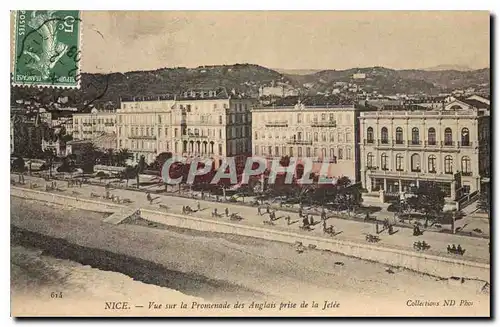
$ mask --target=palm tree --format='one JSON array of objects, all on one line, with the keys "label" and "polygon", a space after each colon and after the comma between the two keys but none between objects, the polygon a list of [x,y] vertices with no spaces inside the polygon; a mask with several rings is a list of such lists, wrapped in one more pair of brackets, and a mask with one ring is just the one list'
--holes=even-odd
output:
[{"label": "palm tree", "polygon": [[43,152],[43,156],[44,156],[46,161],[49,168],[49,178],[53,177],[52,176],[52,169],[53,161],[55,156],[53,152],[50,150],[46,150]]},{"label": "palm tree", "polygon": [[110,148],[106,150],[106,155],[109,167],[113,165],[115,160],[113,159],[115,158],[114,149]]},{"label": "palm tree", "polygon": [[138,165],[136,167],[136,178],[137,182],[136,187],[139,188],[140,184],[140,173],[142,173],[146,167],[145,158],[143,155],[141,155],[139,161]]}]

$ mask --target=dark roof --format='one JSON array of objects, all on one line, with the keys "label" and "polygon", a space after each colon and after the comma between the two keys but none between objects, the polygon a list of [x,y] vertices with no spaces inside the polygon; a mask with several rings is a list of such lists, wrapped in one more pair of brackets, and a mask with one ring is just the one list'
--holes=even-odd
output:
[{"label": "dark roof", "polygon": [[351,100],[347,100],[336,96],[329,96],[316,95],[312,96],[291,96],[280,98],[273,102],[263,106],[294,106],[300,102],[306,106],[315,106],[338,105],[351,105],[355,103]]},{"label": "dark roof", "polygon": [[489,105],[480,101],[472,99],[461,99],[460,101],[465,103],[473,107],[480,109],[489,109],[490,107]]}]

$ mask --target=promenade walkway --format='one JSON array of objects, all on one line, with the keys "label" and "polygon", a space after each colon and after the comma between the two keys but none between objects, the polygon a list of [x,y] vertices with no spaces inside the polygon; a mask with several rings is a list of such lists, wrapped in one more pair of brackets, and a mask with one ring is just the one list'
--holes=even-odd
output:
[{"label": "promenade walkway", "polygon": [[[297,214],[277,209],[274,225],[265,224],[264,221],[269,221],[269,215],[265,214],[265,207],[261,208],[263,215],[259,215],[256,207],[245,206],[237,203],[205,201],[198,199],[191,199],[175,196],[151,193],[152,201],[148,201],[146,193],[137,191],[111,188],[108,192],[112,195],[131,200],[130,207],[140,207],[160,211],[182,214],[182,206],[189,206],[196,211],[199,202],[200,210],[190,214],[199,218],[219,220],[230,222],[229,218],[224,214],[226,207],[230,213],[236,213],[245,219],[231,223],[242,224],[323,237],[333,237],[337,239],[361,243],[366,243],[365,234],[376,234],[375,224],[331,217],[327,221],[328,226],[333,225],[338,234],[334,236],[327,236],[323,231],[319,213],[313,217],[317,223],[312,231],[306,231],[299,228],[303,223]],[[378,234],[381,240],[376,245],[387,247],[414,251],[413,246],[414,241],[424,241],[432,246],[425,253],[485,263],[489,262],[490,255],[488,247],[489,239],[426,231],[423,235],[416,237],[412,235],[412,229],[395,227],[395,233],[390,236],[386,230]],[[91,194],[104,196],[107,192],[103,186],[84,184],[80,187],[76,186],[67,188],[67,183],[63,181],[57,181],[57,188],[62,189],[61,194],[86,198],[91,198]],[[24,187],[28,187],[30,181],[38,185],[38,190],[45,190],[45,185],[50,183],[41,178],[30,176],[25,176],[25,183]],[[446,247],[452,244],[461,245],[466,251],[464,256],[448,255]],[[212,218],[212,212],[216,208],[221,217]],[[287,223],[285,216],[290,216],[291,224]],[[10,179],[17,181],[17,175],[13,174]],[[100,198],[99,201],[112,201]]]}]

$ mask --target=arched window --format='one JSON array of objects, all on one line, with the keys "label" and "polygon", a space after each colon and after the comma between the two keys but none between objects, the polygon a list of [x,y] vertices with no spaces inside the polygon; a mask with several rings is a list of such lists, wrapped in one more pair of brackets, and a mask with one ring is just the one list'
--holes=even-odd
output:
[{"label": "arched window", "polygon": [[384,126],[381,130],[381,143],[384,144],[388,144],[388,129],[385,127]]},{"label": "arched window", "polygon": [[420,155],[418,154],[413,154],[411,157],[411,168],[412,172],[419,172],[421,171],[420,164]]},{"label": "arched window", "polygon": [[321,150],[321,154],[322,158],[325,158],[327,154],[326,148],[322,148]]},{"label": "arched window", "polygon": [[339,160],[343,160],[343,150],[344,149],[340,148],[338,150],[338,158]]},{"label": "arched window", "polygon": [[373,129],[372,127],[368,127],[367,132],[367,143],[373,143]]},{"label": "arched window", "polygon": [[434,128],[429,128],[428,131],[428,145],[436,145],[436,132]]},{"label": "arched window", "polygon": [[373,167],[373,163],[374,155],[372,153],[368,153],[367,155],[366,164],[367,168],[371,168]]},{"label": "arched window", "polygon": [[326,142],[327,140],[326,133],[322,133],[321,136],[322,142]]},{"label": "arched window", "polygon": [[311,157],[311,149],[312,148],[308,147],[306,149],[306,157]]},{"label": "arched window", "polygon": [[416,127],[415,126],[412,130],[412,144],[417,145],[420,143],[419,140],[419,129]]},{"label": "arched window", "polygon": [[334,142],[334,134],[332,131],[330,134],[330,142]]},{"label": "arched window", "polygon": [[404,158],[402,154],[397,154],[396,157],[396,171],[402,171],[405,169],[403,168],[404,162]]},{"label": "arched window", "polygon": [[351,160],[352,158],[351,152],[351,148],[349,147],[347,147],[346,150],[346,160]]},{"label": "arched window", "polygon": [[318,134],[316,131],[314,134],[314,141],[317,142],[318,140]]},{"label": "arched window", "polygon": [[401,127],[397,127],[396,130],[396,144],[403,144],[404,140],[403,139],[403,129]]},{"label": "arched window", "polygon": [[430,155],[428,158],[428,172],[431,173],[436,173],[436,156],[434,155]]},{"label": "arched window", "polygon": [[452,156],[448,156],[450,155],[446,156],[444,160],[445,168],[445,174],[453,174],[453,160]]},{"label": "arched window", "polygon": [[470,144],[470,137],[468,128],[463,128],[461,132],[461,146],[469,146]]},{"label": "arched window", "polygon": [[330,153],[329,157],[333,159],[334,157],[335,159],[335,150],[334,148],[330,148]]},{"label": "arched window", "polygon": [[387,154],[383,153],[381,156],[381,169],[384,170],[388,170],[388,163],[387,165],[388,158]]},{"label": "arched window", "polygon": [[257,131],[253,134],[255,134],[255,138],[254,136],[255,140],[258,140],[258,132]]},{"label": "arched window", "polygon": [[450,128],[446,128],[444,134],[444,145],[449,146],[453,145],[452,129]]},{"label": "arched window", "polygon": [[471,168],[471,160],[468,156],[464,156],[461,160],[461,167],[462,175],[464,175],[468,176],[472,175]]}]

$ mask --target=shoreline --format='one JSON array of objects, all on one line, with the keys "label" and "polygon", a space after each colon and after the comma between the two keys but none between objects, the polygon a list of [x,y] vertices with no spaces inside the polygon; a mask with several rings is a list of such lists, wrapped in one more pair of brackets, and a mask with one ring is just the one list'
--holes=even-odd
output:
[{"label": "shoreline", "polygon": [[[127,224],[115,226],[102,223],[102,214],[98,218],[91,216],[79,219],[64,217],[65,221],[55,224],[50,221],[44,212],[36,211],[37,217],[28,221],[14,219],[13,226],[26,229],[44,235],[43,239],[58,238],[71,249],[87,252],[97,249],[100,253],[115,252],[113,256],[119,265],[130,261],[129,256],[138,258],[139,266],[146,275],[162,275],[162,271],[156,271],[144,267],[143,261],[159,264],[168,270],[174,268],[176,276],[199,270],[200,279],[193,278],[194,282],[210,280],[220,281],[212,289],[225,295],[214,297],[213,300],[231,301],[238,298],[259,301],[259,290],[266,292],[261,299],[272,300],[272,293],[283,299],[332,299],[331,294],[336,294],[335,299],[343,299],[343,304],[352,303],[354,312],[360,298],[373,302],[375,310],[379,296],[386,297],[391,294],[390,300],[400,305],[416,294],[460,294],[475,294],[480,304],[489,299],[487,294],[479,295],[479,283],[460,284],[437,280],[414,272],[394,269],[394,274],[387,274],[387,266],[379,263],[370,263],[363,260],[320,251],[312,251],[302,255],[297,254],[292,246],[283,243],[224,234],[186,230],[180,234],[170,231]],[[32,200],[14,199],[14,206],[22,202],[26,208],[20,211],[32,210],[44,205]],[[176,239],[181,240],[180,247],[174,245],[170,254],[162,243],[178,243]],[[78,232],[60,232],[60,227],[64,230],[78,229]],[[237,285],[236,294],[230,291],[231,285]],[[332,312],[317,312],[316,314],[337,315]],[[416,284],[407,282],[415,278],[421,281]],[[87,237],[80,237],[88,231],[95,231]],[[241,291],[248,287],[246,295],[241,297]],[[48,240],[46,244],[53,244],[61,241]],[[44,211],[55,212],[54,208],[45,208]],[[337,266],[335,262],[343,262],[345,266]],[[114,262],[110,270],[117,271]],[[392,286],[394,276],[398,282]],[[195,315],[194,311],[182,315]],[[305,314],[294,312],[288,312],[288,314]],[[199,291],[200,285],[193,287]],[[464,314],[462,310],[454,314]],[[68,248],[61,252],[67,254]],[[266,315],[266,310],[259,312]],[[26,206],[26,202],[34,204]],[[231,311],[225,314],[235,314]],[[183,293],[182,289],[175,288]]]}]

